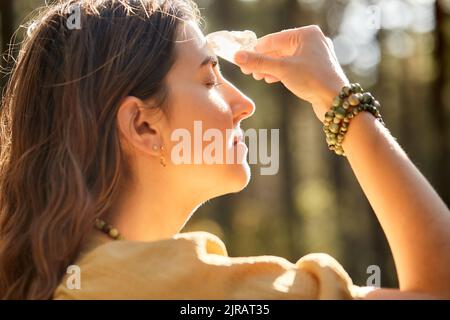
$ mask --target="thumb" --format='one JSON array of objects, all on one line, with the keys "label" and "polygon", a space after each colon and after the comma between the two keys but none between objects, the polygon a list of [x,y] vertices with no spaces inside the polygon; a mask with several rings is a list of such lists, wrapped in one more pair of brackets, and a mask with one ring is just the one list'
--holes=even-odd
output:
[{"label": "thumb", "polygon": [[284,65],[282,58],[278,58],[272,57],[262,54],[248,51],[238,51],[234,57],[235,62],[241,67],[253,73],[260,73],[274,76],[280,79],[282,74],[282,70]]}]

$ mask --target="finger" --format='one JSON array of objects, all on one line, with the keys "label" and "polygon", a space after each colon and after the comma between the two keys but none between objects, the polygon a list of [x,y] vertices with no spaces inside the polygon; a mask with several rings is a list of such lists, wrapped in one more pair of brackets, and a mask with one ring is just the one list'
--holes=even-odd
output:
[{"label": "finger", "polygon": [[282,52],[291,52],[297,48],[300,42],[300,38],[302,30],[302,28],[295,28],[291,29],[288,29],[278,32],[266,35],[257,40],[257,43],[255,47],[255,51],[262,53],[273,52],[277,51]]},{"label": "finger", "polygon": [[262,52],[254,51],[271,57],[280,57],[287,56],[289,55],[285,52],[278,50],[276,51],[272,51]]},{"label": "finger", "polygon": [[326,43],[328,47],[336,61],[338,61],[334,48],[334,45],[332,39],[328,38],[330,37],[325,37],[326,41]]},{"label": "finger", "polygon": [[272,83],[280,81],[279,79],[270,75],[257,73],[254,73],[253,75],[254,79],[259,81],[260,80],[264,79],[267,83]]},{"label": "finger", "polygon": [[270,84],[275,83],[281,81],[278,78],[268,75],[264,77],[266,83]]},{"label": "finger", "polygon": [[253,74],[251,73],[253,72],[248,69],[244,67],[241,67],[241,72],[247,75]]},{"label": "finger", "polygon": [[332,41],[329,37],[325,37],[326,41],[326,43],[329,49],[332,50],[334,49],[334,46]]},{"label": "finger", "polygon": [[237,64],[242,68],[253,73],[259,73],[266,74],[274,76],[280,80],[283,72],[284,60],[283,58],[276,58],[261,54],[247,51],[238,51],[234,57]]},{"label": "finger", "polygon": [[258,81],[259,81],[265,78],[264,75],[263,75],[259,73],[253,73],[253,78]]}]

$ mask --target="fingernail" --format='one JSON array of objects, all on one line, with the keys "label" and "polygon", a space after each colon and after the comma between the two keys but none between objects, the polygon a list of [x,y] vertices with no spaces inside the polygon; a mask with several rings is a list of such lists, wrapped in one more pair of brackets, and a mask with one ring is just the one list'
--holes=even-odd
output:
[{"label": "fingernail", "polygon": [[237,52],[235,56],[235,59],[237,63],[241,64],[245,64],[248,60],[248,54],[245,52]]}]

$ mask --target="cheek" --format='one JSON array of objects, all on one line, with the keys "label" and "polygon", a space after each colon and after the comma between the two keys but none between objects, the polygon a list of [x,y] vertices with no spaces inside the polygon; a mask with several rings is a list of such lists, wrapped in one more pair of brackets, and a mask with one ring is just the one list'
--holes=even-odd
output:
[{"label": "cheek", "polygon": [[[176,99],[171,100],[170,115],[171,113],[170,125],[171,131],[168,137],[171,142],[171,147],[179,154],[179,145],[180,141],[177,137],[183,136],[183,141],[190,141],[190,152],[187,161],[191,164],[197,163],[193,168],[198,169],[217,170],[216,166],[207,165],[209,161],[204,157],[209,157],[210,153],[211,145],[214,144],[214,149],[221,148],[221,155],[216,155],[226,161],[224,157],[228,149],[233,148],[232,143],[233,138],[230,132],[233,128],[233,115],[228,105],[221,95],[215,90],[193,90],[186,92],[183,96],[180,90]],[[205,165],[199,166],[195,159],[200,159],[201,163]],[[215,136],[220,133],[221,139],[216,141]],[[173,139],[171,135],[178,129],[184,129],[176,132]],[[179,134],[182,130],[184,134]],[[218,153],[213,152],[214,156]]]},{"label": "cheek", "polygon": [[194,132],[194,121],[201,121],[201,125],[204,130],[212,128],[225,132],[226,129],[232,128],[233,124],[233,118],[231,110],[221,95],[214,89],[211,90],[192,88],[192,90],[188,91],[183,95],[180,90],[180,95],[175,99],[171,105],[172,124],[173,129],[180,128],[188,129],[190,132]]}]

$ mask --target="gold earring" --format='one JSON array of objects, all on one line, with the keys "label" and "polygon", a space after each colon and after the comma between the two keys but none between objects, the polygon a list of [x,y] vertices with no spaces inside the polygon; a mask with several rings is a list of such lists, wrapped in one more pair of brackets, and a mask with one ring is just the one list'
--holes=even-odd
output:
[{"label": "gold earring", "polygon": [[162,145],[160,148],[161,152],[160,163],[163,167],[166,167],[166,162],[164,157],[163,154],[164,149]]}]

